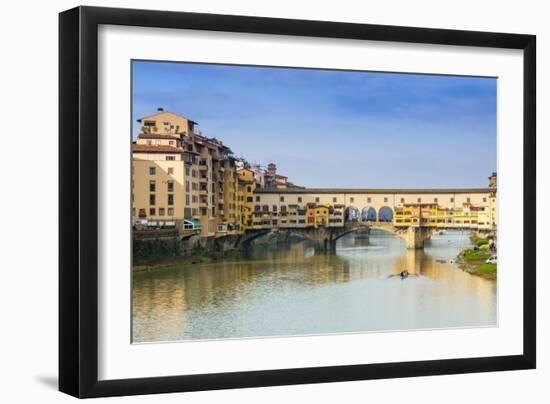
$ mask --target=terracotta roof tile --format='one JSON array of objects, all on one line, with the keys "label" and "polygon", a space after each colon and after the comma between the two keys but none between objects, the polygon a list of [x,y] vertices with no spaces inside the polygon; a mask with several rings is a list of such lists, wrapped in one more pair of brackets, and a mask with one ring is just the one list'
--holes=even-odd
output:
[{"label": "terracotta roof tile", "polygon": [[184,150],[178,147],[165,145],[149,145],[137,144],[133,144],[132,147],[133,152],[151,152],[156,153],[182,153]]},{"label": "terracotta roof tile", "polygon": [[180,138],[180,136],[176,134],[166,134],[146,133],[140,133],[138,137],[140,139],[164,139],[175,140]]}]

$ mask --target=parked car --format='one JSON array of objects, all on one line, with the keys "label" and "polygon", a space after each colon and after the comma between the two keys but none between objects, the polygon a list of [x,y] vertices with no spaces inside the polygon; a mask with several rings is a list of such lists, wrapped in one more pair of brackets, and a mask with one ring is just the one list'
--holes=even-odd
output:
[{"label": "parked car", "polygon": [[487,259],[486,262],[488,264],[497,264],[497,255],[493,255]]}]

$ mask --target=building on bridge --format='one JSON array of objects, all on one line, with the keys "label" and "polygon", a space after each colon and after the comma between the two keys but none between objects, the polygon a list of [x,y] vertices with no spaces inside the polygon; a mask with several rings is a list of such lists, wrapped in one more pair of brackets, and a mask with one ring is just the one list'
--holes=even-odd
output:
[{"label": "building on bridge", "polygon": [[[496,228],[496,188],[441,189],[288,189],[259,189],[255,190],[254,222],[252,228],[317,227],[342,227],[347,222],[387,222],[396,227],[413,227],[456,228],[490,230]],[[298,214],[298,209],[306,214]]]}]

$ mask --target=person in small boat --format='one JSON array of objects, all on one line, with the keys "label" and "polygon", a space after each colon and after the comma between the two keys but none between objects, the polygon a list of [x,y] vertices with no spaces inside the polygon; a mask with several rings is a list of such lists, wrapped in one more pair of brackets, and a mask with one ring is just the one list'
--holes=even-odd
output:
[{"label": "person in small boat", "polygon": [[404,279],[410,276],[419,276],[419,275],[415,273],[411,273],[407,270],[406,269],[402,271],[398,274],[393,274],[388,276],[391,277],[399,277],[402,279]]}]

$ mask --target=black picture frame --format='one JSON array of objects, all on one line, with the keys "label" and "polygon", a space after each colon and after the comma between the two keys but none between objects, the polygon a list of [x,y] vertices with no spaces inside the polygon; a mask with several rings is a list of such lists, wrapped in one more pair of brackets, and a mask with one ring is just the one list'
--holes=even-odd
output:
[{"label": "black picture frame", "polygon": [[[142,10],[84,7],[78,7],[59,14],[59,285],[59,390],[79,398],[299,384],[510,370],[535,368],[536,362],[536,154],[536,36],[528,35],[450,30],[302,20]],[[201,30],[398,42],[518,49],[523,51],[524,64],[523,91],[523,135],[524,153],[523,157],[524,205],[531,207],[523,210],[523,355],[506,356],[288,369],[98,381],[98,136],[98,28],[99,24]]]}]

